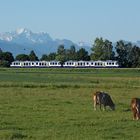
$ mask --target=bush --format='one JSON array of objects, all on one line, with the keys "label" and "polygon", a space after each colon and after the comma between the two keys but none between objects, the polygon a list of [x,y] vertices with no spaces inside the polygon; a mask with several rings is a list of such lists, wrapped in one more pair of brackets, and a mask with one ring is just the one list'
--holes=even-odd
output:
[{"label": "bush", "polygon": [[2,60],[4,61],[0,61],[0,67],[10,67],[10,63],[8,61]]}]

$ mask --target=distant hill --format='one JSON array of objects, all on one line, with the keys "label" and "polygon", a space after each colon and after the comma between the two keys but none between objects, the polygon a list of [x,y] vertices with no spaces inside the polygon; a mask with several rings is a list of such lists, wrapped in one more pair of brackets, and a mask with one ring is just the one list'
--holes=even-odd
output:
[{"label": "distant hill", "polygon": [[[75,45],[76,49],[78,50],[81,46],[75,43],[70,40],[66,39],[52,39],[48,33],[41,32],[37,33],[35,33],[28,29],[24,28],[20,28],[15,31],[11,32],[0,33],[0,48],[4,51],[8,51],[12,52],[14,56],[15,56],[22,53],[29,54],[31,50],[34,50],[36,54],[40,57],[43,55],[41,54],[48,54],[51,52],[56,52],[59,45],[63,44],[67,50],[71,45]],[[90,51],[90,46],[85,46],[83,45],[82,47],[85,47],[86,50]]]}]

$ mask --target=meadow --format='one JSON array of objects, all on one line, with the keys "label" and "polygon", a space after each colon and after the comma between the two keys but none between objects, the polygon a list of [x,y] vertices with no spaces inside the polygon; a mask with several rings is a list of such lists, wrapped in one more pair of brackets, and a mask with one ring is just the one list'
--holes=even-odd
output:
[{"label": "meadow", "polygon": [[[132,121],[132,114],[130,110],[130,102],[132,97],[140,97],[140,69],[61,69],[24,69],[0,68],[0,140],[112,140],[110,139],[123,140],[127,139],[131,140],[140,139],[140,121]],[[116,111],[111,111],[108,107],[106,112],[98,110],[94,112],[92,100],[92,94],[98,90],[107,91],[111,96],[116,105]]]}]

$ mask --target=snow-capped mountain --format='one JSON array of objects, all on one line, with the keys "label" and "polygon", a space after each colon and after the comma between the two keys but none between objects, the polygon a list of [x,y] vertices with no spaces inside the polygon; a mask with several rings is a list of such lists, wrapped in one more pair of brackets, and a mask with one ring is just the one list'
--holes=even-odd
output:
[{"label": "snow-capped mountain", "polygon": [[11,42],[23,44],[24,43],[28,43],[26,44],[31,43],[47,43],[48,41],[52,41],[52,39],[49,35],[49,34],[42,32],[38,33],[34,33],[31,31],[25,28],[21,28],[17,29],[18,30],[12,32],[0,33],[0,38],[1,40]]},{"label": "snow-capped mountain", "polygon": [[35,52],[39,57],[43,55],[41,54],[47,54],[51,52],[56,52],[59,45],[63,44],[66,47],[64,48],[68,48],[72,45],[75,45],[76,49],[82,48],[80,46],[74,43],[70,40],[66,39],[55,39],[51,38],[49,34],[44,32],[35,33],[28,29],[24,28],[20,28],[15,31],[10,32],[0,33],[0,48],[4,51],[8,51],[12,52],[14,56],[15,56],[22,53],[29,54],[31,50],[34,50]]}]

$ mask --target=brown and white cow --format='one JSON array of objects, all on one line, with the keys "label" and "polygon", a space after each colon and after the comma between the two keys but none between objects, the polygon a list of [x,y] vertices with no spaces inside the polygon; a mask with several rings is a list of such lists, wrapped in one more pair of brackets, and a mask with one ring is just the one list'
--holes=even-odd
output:
[{"label": "brown and white cow", "polygon": [[103,110],[107,109],[106,108],[106,106],[108,106],[113,110],[115,110],[115,105],[112,100],[109,94],[106,93],[102,91],[97,91],[97,92],[93,94],[94,109],[95,110],[96,110],[96,106],[99,105],[100,107],[100,111],[103,104]]},{"label": "brown and white cow", "polygon": [[138,98],[132,98],[131,103],[131,109],[133,113],[133,119],[135,120],[139,120],[140,118],[140,99]]}]

